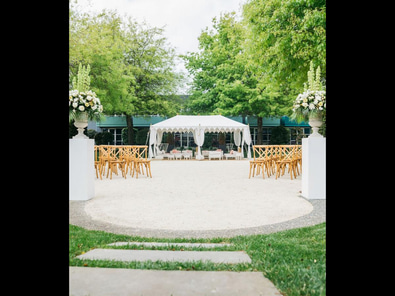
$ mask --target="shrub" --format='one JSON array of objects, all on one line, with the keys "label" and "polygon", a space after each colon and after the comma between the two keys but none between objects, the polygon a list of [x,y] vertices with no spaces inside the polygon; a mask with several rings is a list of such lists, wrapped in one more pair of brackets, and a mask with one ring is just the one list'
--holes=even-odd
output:
[{"label": "shrub", "polygon": [[109,132],[103,132],[102,135],[101,144],[106,145],[113,145],[114,143],[114,136]]},{"label": "shrub", "polygon": [[288,129],[286,127],[282,126],[277,126],[272,129],[272,132],[270,140],[270,144],[275,145],[280,145],[289,144],[290,140],[290,133]]}]

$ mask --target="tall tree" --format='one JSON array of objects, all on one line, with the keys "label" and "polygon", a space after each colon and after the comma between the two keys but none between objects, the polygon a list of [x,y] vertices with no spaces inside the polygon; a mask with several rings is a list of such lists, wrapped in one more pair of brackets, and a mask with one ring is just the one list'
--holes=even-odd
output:
[{"label": "tall tree", "polygon": [[124,61],[124,53],[126,49],[121,27],[122,23],[121,19],[115,11],[104,10],[100,13],[93,15],[76,11],[72,12],[70,17],[69,52],[69,57],[70,79],[72,79],[77,72],[79,63],[91,65],[91,86],[101,100],[105,114],[121,113],[122,109],[127,103],[124,98],[131,92],[130,87],[134,79],[133,75],[130,75]]},{"label": "tall tree", "polygon": [[213,29],[203,31],[199,38],[200,52],[192,53],[184,57],[187,63],[186,67],[193,76],[193,91],[188,106],[192,113],[202,113],[230,115],[254,115],[258,117],[258,143],[261,143],[262,135],[262,117],[283,115],[282,107],[283,103],[278,91],[264,85],[259,80],[261,75],[257,75],[253,64],[249,61],[250,57],[244,48],[246,32],[244,24],[236,19],[235,13],[226,13],[219,18],[213,18]]},{"label": "tall tree", "polygon": [[184,57],[186,63],[186,67],[193,77],[193,86],[188,105],[191,113],[209,113],[231,115],[251,114],[253,111],[247,102],[253,93],[256,81],[250,74],[245,64],[245,57],[241,45],[244,37],[243,28],[237,20],[234,12],[221,15],[219,19],[213,18],[213,30],[205,29],[199,37],[199,52],[190,53]]},{"label": "tall tree", "polygon": [[179,109],[179,105],[175,104],[174,97],[182,76],[174,71],[176,57],[175,50],[167,45],[167,41],[163,34],[163,28],[150,27],[146,22],[140,24],[129,18],[125,30],[125,37],[127,50],[124,55],[124,60],[128,70],[135,78],[130,87],[130,91],[131,104],[128,104],[128,109],[124,111],[127,120],[128,132],[128,142],[132,143],[133,119],[133,115],[145,115],[160,114],[175,115]]},{"label": "tall tree", "polygon": [[326,74],[326,0],[249,0],[243,7],[243,20],[247,27],[248,34],[246,38],[247,42],[246,48],[257,75],[261,75],[260,81],[262,85],[276,89],[285,97],[290,98],[286,112],[290,112],[291,102],[302,89],[306,78],[305,75],[312,60],[315,67],[320,66],[324,78]]},{"label": "tall tree", "polygon": [[173,49],[167,44],[163,34],[163,29],[150,27],[145,23],[139,24],[129,17],[126,21],[119,16],[116,11],[106,10],[96,14],[80,13],[71,6],[70,13],[70,47],[69,51],[70,61],[70,79],[75,75],[79,63],[91,64],[91,86],[101,100],[106,115],[121,114],[126,115],[128,127],[128,143],[133,145],[133,116],[158,114],[167,115],[175,115],[179,108],[179,104],[174,104],[176,92],[181,76],[174,71],[174,65],[176,57]]}]

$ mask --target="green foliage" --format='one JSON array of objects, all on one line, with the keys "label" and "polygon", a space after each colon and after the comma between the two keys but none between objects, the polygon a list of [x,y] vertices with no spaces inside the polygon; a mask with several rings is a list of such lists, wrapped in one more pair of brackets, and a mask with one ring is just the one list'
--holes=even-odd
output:
[{"label": "green foliage", "polygon": [[114,138],[113,134],[112,134],[109,132],[103,132],[100,134],[102,134],[100,138],[101,138],[101,143],[97,145],[103,144],[101,145],[113,145],[114,143]]},{"label": "green foliage", "polygon": [[225,145],[226,141],[226,134],[224,132],[220,132],[218,136],[218,143],[221,145]]},{"label": "green foliage", "polygon": [[90,65],[84,66],[83,67],[81,63],[79,65],[77,76],[73,78],[72,85],[73,85],[73,89],[77,89],[80,92],[88,92],[86,91],[90,90],[90,78],[89,74],[90,70]]},{"label": "green foliage", "polygon": [[[149,128],[144,128],[140,129],[134,128],[134,144],[137,145],[146,145],[147,137],[148,131],[149,133]],[[128,143],[128,128],[123,128],[121,134],[123,143]]]},{"label": "green foliage", "polygon": [[[91,86],[100,99],[106,115],[122,114],[130,118],[135,115],[150,115],[157,114],[169,116],[174,116],[182,107],[179,101],[175,99],[176,92],[183,81],[183,76],[175,71],[175,62],[177,57],[174,49],[169,46],[166,39],[163,35],[164,28],[151,27],[145,23],[138,23],[129,17],[121,18],[116,11],[106,10],[95,14],[81,13],[70,3],[69,65],[71,77],[76,74],[78,63],[91,64]],[[128,125],[129,138],[133,140],[133,125]],[[133,123],[129,119],[127,123]]]},{"label": "green foliage", "polygon": [[70,139],[74,136],[78,134],[78,130],[77,129],[74,125],[74,120],[70,121],[69,122],[69,139]]},{"label": "green foliage", "polygon": [[193,78],[191,93],[187,103],[187,111],[192,114],[253,115],[261,117],[291,115],[294,99],[303,87],[308,64],[311,60],[314,65],[320,65],[316,75],[325,77],[326,69],[326,4],[324,0],[310,1],[250,0],[243,7],[242,19],[238,21],[233,12],[223,14],[218,18],[214,18],[212,22],[212,28],[204,30],[199,37],[199,51],[190,53],[183,57],[186,63],[186,67]]},{"label": "green foliage", "polygon": [[270,144],[273,145],[280,145],[289,144],[290,138],[290,134],[289,129],[283,126],[279,126],[272,128],[272,133],[270,139]]},{"label": "green foliage", "polygon": [[167,40],[163,36],[163,29],[151,27],[146,24],[139,24],[130,18],[122,19],[116,11],[106,10],[96,14],[80,13],[71,3],[70,14],[69,55],[70,77],[74,77],[80,63],[89,64],[91,68],[91,88],[100,98],[106,114],[122,114],[130,116],[137,115],[150,115],[154,114],[175,115],[179,106],[170,103],[181,81],[181,76],[174,71],[176,57],[174,50],[167,45]]},{"label": "green foliage", "polygon": [[94,137],[95,143],[95,145],[100,145],[104,143],[102,143],[102,139],[103,133],[101,132],[97,133],[96,133]]},{"label": "green foliage", "polygon": [[186,67],[193,76],[193,82],[192,93],[188,101],[187,106],[192,114],[218,114],[227,115],[256,114],[262,110],[262,104],[251,104],[250,100],[256,96],[256,80],[251,71],[247,66],[246,56],[244,55],[242,46],[244,34],[244,29],[240,22],[237,22],[236,17],[234,13],[227,13],[218,18],[213,18],[213,30],[206,29],[199,37],[199,46],[202,51],[195,53],[190,53],[182,57],[186,62]]},{"label": "green foliage", "polygon": [[174,145],[174,133],[172,133],[168,132],[167,134],[166,132],[166,139],[162,142],[167,143],[170,145]]},{"label": "green foliage", "polygon": [[305,82],[304,85],[304,91],[310,90],[315,91],[323,90],[323,88],[321,80],[321,75],[320,66],[317,67],[316,72],[315,72],[312,60],[310,63],[310,68],[307,74],[307,78],[308,80],[307,85]]},{"label": "green foliage", "polygon": [[249,56],[249,61],[259,79],[259,85],[277,91],[284,100],[284,115],[290,114],[293,100],[303,87],[305,80],[305,74],[311,61],[316,65],[321,65],[321,75],[325,76],[326,70],[326,0],[305,1],[295,0],[250,0],[243,7],[243,21],[246,26],[246,41],[245,48]]},{"label": "green foliage", "polygon": [[90,139],[95,139],[95,137],[98,132],[92,129],[87,129],[86,134]]}]

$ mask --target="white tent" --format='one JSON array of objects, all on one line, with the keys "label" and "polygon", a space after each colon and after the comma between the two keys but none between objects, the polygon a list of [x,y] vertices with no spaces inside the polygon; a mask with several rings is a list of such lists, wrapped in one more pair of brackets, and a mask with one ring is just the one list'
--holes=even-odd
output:
[{"label": "white tent", "polygon": [[[242,145],[242,156],[243,154],[243,145],[245,142],[248,146],[247,158],[251,159],[251,153],[250,149],[251,141],[249,126],[220,115],[179,115],[150,126],[149,149],[149,158],[155,157],[157,154],[157,148],[162,140],[163,132],[192,132],[194,136],[194,140],[198,147],[197,159],[202,159],[201,150],[200,149],[204,142],[204,133],[209,132],[233,132],[236,147]],[[241,143],[240,144],[241,137],[240,132],[243,136]],[[154,145],[154,150],[152,150],[152,145]]]}]

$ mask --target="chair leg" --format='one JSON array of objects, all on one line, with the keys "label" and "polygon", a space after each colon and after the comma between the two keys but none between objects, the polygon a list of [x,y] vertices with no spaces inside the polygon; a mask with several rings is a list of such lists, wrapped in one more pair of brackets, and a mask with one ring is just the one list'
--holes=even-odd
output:
[{"label": "chair leg", "polygon": [[[147,163],[147,164],[149,171],[150,178],[152,178],[151,167],[150,166],[150,162]],[[148,172],[147,175],[148,177]]]},{"label": "chair leg", "polygon": [[265,162],[262,162],[260,163],[262,175],[263,179],[265,179],[264,174],[265,176],[264,163]]}]

